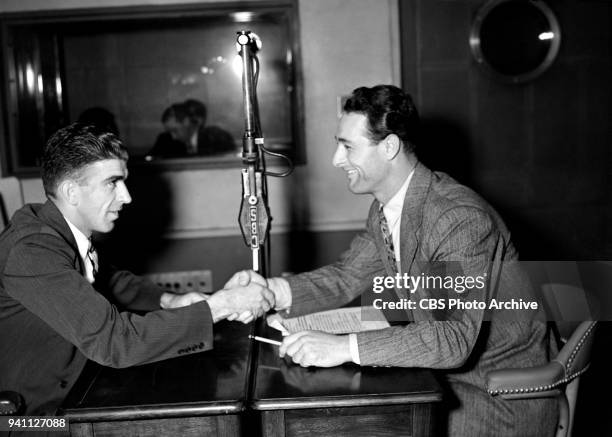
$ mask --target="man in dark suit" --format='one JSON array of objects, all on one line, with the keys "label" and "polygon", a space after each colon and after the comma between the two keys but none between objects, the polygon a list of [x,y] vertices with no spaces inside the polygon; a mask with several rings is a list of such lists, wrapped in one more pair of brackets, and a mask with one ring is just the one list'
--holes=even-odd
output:
[{"label": "man in dark suit", "polygon": [[[371,88],[357,88],[346,102],[336,135],[337,146],[332,165],[345,171],[350,191],[356,194],[372,194],[375,198],[369,213],[366,232],[357,236],[338,262],[313,271],[284,278],[265,279],[251,271],[238,272],[229,284],[262,283],[275,293],[277,311],[286,310],[291,317],[342,306],[361,294],[364,303],[381,296],[386,302],[401,302],[401,298],[417,303],[422,299],[457,298],[465,302],[479,296],[484,303],[495,297],[501,300],[528,296],[529,284],[517,268],[517,253],[511,241],[509,232],[498,214],[476,193],[444,174],[432,172],[419,162],[415,154],[419,121],[416,109],[409,95],[394,86],[382,85]],[[447,397],[448,422],[444,427],[452,436],[540,436],[554,434],[556,422],[556,400],[509,401],[488,396],[484,377],[492,369],[529,367],[546,363],[549,357],[547,326],[531,313],[511,314],[501,321],[499,314],[480,309],[462,311],[434,310],[416,305],[412,310],[388,313],[403,322],[384,329],[339,336],[306,330],[285,337],[279,352],[302,366],[334,366],[349,362],[365,365],[416,367],[440,369],[452,392]],[[393,281],[380,296],[374,288],[381,278],[397,278],[398,274],[417,278],[472,278],[483,281],[483,289],[467,292],[441,289],[437,286],[412,289]]]},{"label": "man in dark suit", "polygon": [[117,271],[98,258],[90,240],[93,232],[105,233],[112,230],[123,206],[132,202],[125,184],[127,152],[116,136],[97,127],[76,123],[60,130],[50,138],[45,148],[42,161],[42,180],[48,200],[45,204],[28,204],[15,213],[9,225],[0,236],[0,390],[17,391],[24,397],[27,415],[49,415],[55,412],[81,372],[87,359],[112,367],[126,367],[213,348],[213,323],[235,312],[249,311],[253,315],[262,315],[274,302],[272,293],[259,285],[219,291],[208,298],[202,294],[176,295],[164,293],[153,283],[124,271]]},{"label": "man in dark suit", "polygon": [[188,99],[183,102],[173,104],[163,112],[161,121],[164,126],[165,132],[159,134],[153,147],[147,154],[151,156],[169,158],[196,155],[204,156],[228,154],[237,152],[235,144],[231,134],[217,126],[205,126],[207,113],[206,106],[197,99]]}]

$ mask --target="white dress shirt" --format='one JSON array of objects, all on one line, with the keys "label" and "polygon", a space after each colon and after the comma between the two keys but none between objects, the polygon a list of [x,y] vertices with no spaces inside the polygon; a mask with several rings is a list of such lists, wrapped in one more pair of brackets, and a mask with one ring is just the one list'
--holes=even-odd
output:
[{"label": "white dress shirt", "polygon": [[[388,224],[392,239],[397,268],[397,272],[401,273],[400,244],[401,215],[407,190],[415,170],[412,170],[400,188],[387,203],[383,205],[383,213]],[[357,337],[355,333],[349,334],[349,342],[351,357],[356,364],[360,364]]]},{"label": "white dress shirt", "polygon": [[[413,169],[397,192],[393,196],[383,207],[383,212],[388,223],[393,243],[398,272],[401,272],[400,245],[400,238],[401,218],[404,201],[409,185],[414,173]],[[283,278],[272,278],[268,280],[268,288],[275,293],[276,303],[275,309],[279,311],[284,309],[288,315],[292,302],[291,289],[288,281]],[[349,344],[351,357],[353,362],[360,365],[357,337],[354,332],[349,335]]]},{"label": "white dress shirt", "polygon": [[76,241],[79,252],[79,254],[83,260],[86,272],[86,279],[91,283],[95,282],[94,273],[94,267],[92,264],[92,262],[87,255],[91,244],[90,240],[73,224],[65,217],[64,217]]},{"label": "white dress shirt", "polygon": [[394,253],[397,264],[397,271],[401,274],[400,249],[400,231],[402,211],[405,197],[409,184],[414,173],[414,169],[408,176],[403,184],[390,200],[383,206],[383,213],[387,221],[391,235],[394,249]]}]

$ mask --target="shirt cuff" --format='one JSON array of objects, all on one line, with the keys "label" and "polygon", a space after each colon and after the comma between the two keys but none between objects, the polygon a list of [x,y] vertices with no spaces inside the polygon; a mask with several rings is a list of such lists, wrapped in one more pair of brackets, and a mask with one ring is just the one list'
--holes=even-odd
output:
[{"label": "shirt cuff", "polygon": [[349,333],[349,345],[351,358],[354,363],[360,365],[360,362],[358,348],[358,344],[357,337],[355,333],[351,333],[350,335]]},{"label": "shirt cuff", "polygon": [[268,288],[274,293],[275,297],[275,310],[280,311],[285,310],[288,315],[292,302],[292,297],[290,285],[286,279],[279,277],[274,278],[267,279]]}]

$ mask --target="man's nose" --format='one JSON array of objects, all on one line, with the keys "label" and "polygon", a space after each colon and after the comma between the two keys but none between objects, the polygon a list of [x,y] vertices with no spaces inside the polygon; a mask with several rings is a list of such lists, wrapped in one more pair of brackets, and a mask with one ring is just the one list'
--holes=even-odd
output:
[{"label": "man's nose", "polygon": [[338,167],[339,167],[345,162],[346,156],[346,152],[343,146],[342,145],[338,145],[335,152],[333,156],[332,162],[333,166]]},{"label": "man's nose", "polygon": [[127,187],[124,182],[121,182],[118,188],[118,191],[117,200],[124,204],[128,204],[131,203],[132,199],[127,188]]}]

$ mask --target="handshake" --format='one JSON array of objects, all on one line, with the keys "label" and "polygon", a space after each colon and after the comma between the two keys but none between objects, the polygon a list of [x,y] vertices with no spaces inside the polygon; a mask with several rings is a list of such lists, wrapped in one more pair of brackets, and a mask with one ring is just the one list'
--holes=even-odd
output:
[{"label": "handshake", "polygon": [[235,273],[222,289],[210,295],[197,292],[192,292],[183,294],[163,293],[160,300],[160,306],[164,309],[178,308],[206,300],[210,308],[214,323],[223,319],[236,320],[247,323],[275,308],[276,302],[276,296],[268,287],[268,281],[252,270]]}]

